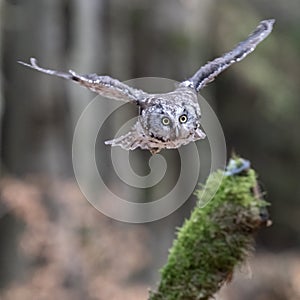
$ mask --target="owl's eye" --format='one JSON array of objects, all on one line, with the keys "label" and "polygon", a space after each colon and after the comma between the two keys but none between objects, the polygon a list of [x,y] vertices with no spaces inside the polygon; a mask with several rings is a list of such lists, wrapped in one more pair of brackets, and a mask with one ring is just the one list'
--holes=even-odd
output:
[{"label": "owl's eye", "polygon": [[162,124],[165,126],[171,125],[170,124],[170,119],[167,117],[163,117],[161,120]]},{"label": "owl's eye", "polygon": [[179,117],[179,121],[181,124],[186,123],[188,119],[187,115],[184,114]]}]

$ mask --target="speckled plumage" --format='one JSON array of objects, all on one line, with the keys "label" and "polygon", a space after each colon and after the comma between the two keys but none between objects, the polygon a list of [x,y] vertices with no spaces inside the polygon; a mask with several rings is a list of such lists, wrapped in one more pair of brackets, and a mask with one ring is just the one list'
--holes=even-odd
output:
[{"label": "speckled plumage", "polygon": [[[129,133],[113,140],[105,142],[114,146],[119,145],[126,149],[131,150],[138,147],[149,150],[153,153],[157,153],[164,148],[170,149],[177,148],[190,142],[205,138],[205,135],[200,128],[200,120],[201,114],[196,92],[189,88],[181,87],[172,92],[163,94],[151,94],[146,97],[141,105],[141,110],[137,122]],[[169,124],[163,124],[164,117],[168,119]],[[186,116],[186,122],[181,122],[184,116]]]},{"label": "speckled plumage", "polygon": [[105,143],[114,146],[120,146],[127,150],[132,150],[138,148],[146,149],[151,151],[151,153],[156,153],[165,148],[169,149],[176,148],[194,141],[205,138],[205,134],[200,128],[200,120],[201,116],[200,107],[197,98],[197,93],[223,71],[228,68],[232,64],[241,60],[254,50],[256,46],[270,34],[273,26],[274,20],[263,20],[257,27],[248,37],[247,39],[240,43],[232,50],[201,67],[191,78],[180,83],[174,91],[162,94],[150,94],[138,89],[136,89],[108,76],[99,76],[96,74],[80,75],[70,70],[68,73],[42,68],[37,65],[37,61],[33,58],[30,59],[30,64],[19,62],[24,65],[44,73],[72,80],[89,89],[103,96],[116,100],[120,100],[138,105],[140,108],[140,113],[137,121],[129,133]]}]

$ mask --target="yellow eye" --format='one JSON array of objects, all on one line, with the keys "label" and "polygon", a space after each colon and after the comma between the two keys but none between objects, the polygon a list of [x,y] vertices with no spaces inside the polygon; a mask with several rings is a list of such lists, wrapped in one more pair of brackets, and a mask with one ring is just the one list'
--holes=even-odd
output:
[{"label": "yellow eye", "polygon": [[161,121],[163,125],[167,126],[170,125],[170,119],[167,117],[163,117]]},{"label": "yellow eye", "polygon": [[179,122],[183,124],[184,123],[186,123],[188,119],[187,115],[184,114],[179,117]]}]

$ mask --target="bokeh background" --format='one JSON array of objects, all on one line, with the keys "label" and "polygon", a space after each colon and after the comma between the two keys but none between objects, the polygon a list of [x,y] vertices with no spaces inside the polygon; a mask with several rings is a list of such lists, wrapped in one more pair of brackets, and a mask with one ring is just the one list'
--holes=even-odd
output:
[{"label": "bokeh background", "polygon": [[190,76],[199,66],[231,49],[233,45],[246,37],[262,19],[275,18],[276,22],[273,33],[245,60],[233,66],[205,89],[202,94],[213,107],[222,125],[226,137],[228,153],[235,152],[250,160],[259,174],[267,198],[272,204],[269,211],[274,224],[258,234],[255,256],[237,272],[233,284],[224,288],[220,299],[237,299],[289,300],[300,299],[300,190],[299,186],[300,148],[299,130],[300,126],[300,4],[298,0],[230,0],[219,1],[205,0],[125,0],[0,0],[0,44],[1,48],[0,79],[1,178],[0,183],[0,299],[7,300],[46,299],[146,299],[148,287],[154,287],[159,278],[158,270],[164,263],[176,229],[188,215],[195,201],[193,197],[179,210],[162,220],[148,224],[125,224],[108,218],[95,210],[83,197],[75,181],[72,164],[72,137],[77,120],[84,109],[95,95],[71,83],[31,71],[17,64],[16,60],[26,60],[32,56],[37,57],[42,65],[62,70],[73,69],[81,73],[107,74],[121,80],[148,76],[169,78],[180,81]]}]

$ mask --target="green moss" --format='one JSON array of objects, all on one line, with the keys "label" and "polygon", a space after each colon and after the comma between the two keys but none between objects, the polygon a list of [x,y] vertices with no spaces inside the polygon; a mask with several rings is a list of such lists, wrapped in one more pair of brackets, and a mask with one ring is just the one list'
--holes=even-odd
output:
[{"label": "green moss", "polygon": [[[249,169],[232,176],[224,176],[224,171],[219,171],[210,175],[205,186],[206,189],[213,189],[214,185],[219,183],[220,177],[223,177],[221,185],[213,198],[205,207],[201,207],[200,199],[190,217],[179,230],[169,254],[168,262],[161,271],[161,281],[156,292],[151,292],[149,299],[154,300],[162,299],[166,300],[195,299],[203,300],[210,299],[231,276],[233,272],[234,267],[242,262],[252,248],[253,242],[253,234],[267,221],[260,216],[267,205],[266,201],[261,200],[256,189],[257,184],[255,170]],[[196,192],[199,200],[202,194],[202,188]],[[235,158],[235,162],[239,163],[238,158]]]}]

